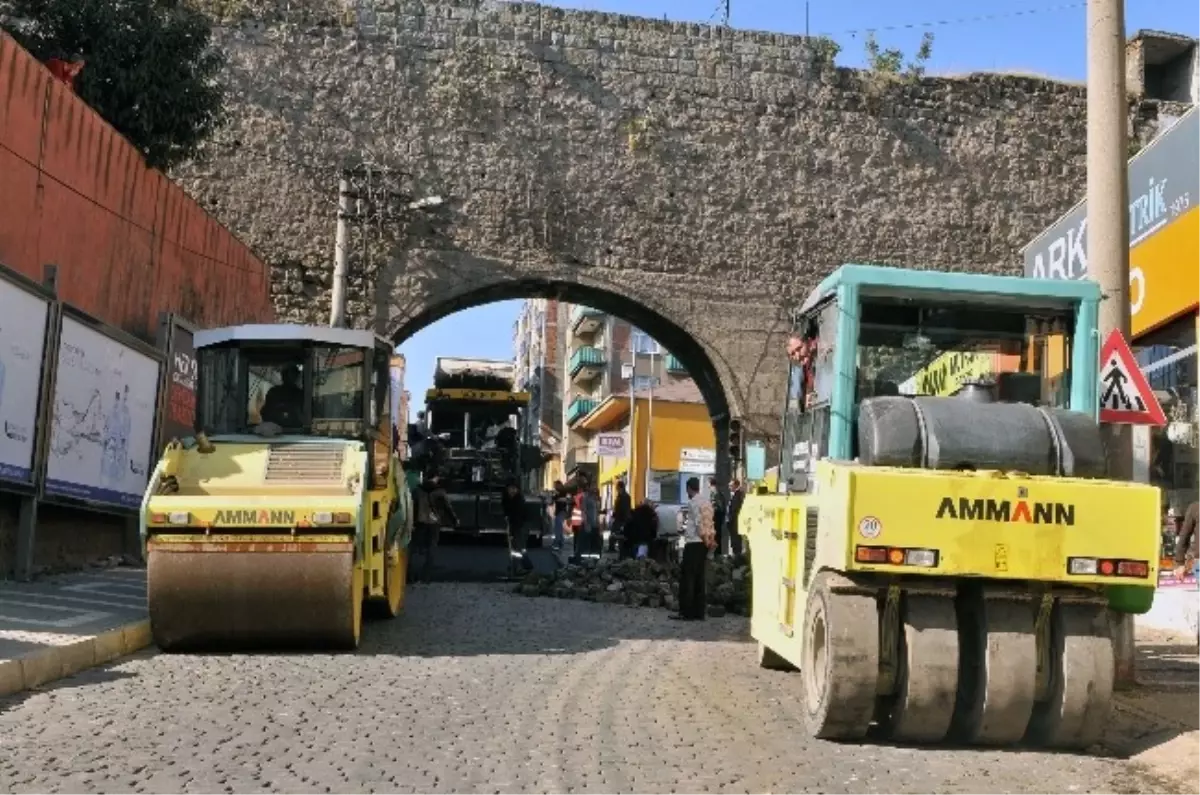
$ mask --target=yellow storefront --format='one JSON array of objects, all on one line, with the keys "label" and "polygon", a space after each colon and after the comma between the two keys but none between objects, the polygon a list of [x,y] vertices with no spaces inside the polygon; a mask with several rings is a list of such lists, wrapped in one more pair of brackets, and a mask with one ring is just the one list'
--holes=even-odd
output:
[{"label": "yellow storefront", "polygon": [[[1131,346],[1168,419],[1163,428],[1134,427],[1134,479],[1158,486],[1163,492],[1164,552],[1170,552],[1174,532],[1188,505],[1200,498],[1200,426],[1197,419],[1197,342],[1200,332],[1200,116],[1194,107],[1129,162],[1129,185]],[[1081,203],[1024,249],[1026,275],[1034,278],[1087,279],[1086,234],[1086,205]]]},{"label": "yellow storefront", "polygon": [[[699,400],[672,400],[639,396],[635,399],[633,448],[621,457],[600,457],[598,479],[604,504],[609,506],[617,480],[624,480],[636,504],[645,499],[648,481],[652,499],[663,504],[681,504],[685,481],[692,476],[700,477],[707,487],[705,476],[712,473],[707,461],[715,461],[715,438],[711,420],[704,404]],[[600,433],[622,433],[628,439],[629,415],[629,397],[624,395],[612,395],[575,426],[593,438]],[[647,478],[647,460],[649,464],[649,482]]]}]

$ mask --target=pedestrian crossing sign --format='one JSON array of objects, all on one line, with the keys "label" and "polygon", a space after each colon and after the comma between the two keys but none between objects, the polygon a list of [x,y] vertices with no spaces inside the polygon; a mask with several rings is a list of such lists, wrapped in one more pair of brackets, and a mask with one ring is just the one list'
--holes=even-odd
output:
[{"label": "pedestrian crossing sign", "polygon": [[1099,381],[1100,407],[1099,420],[1106,423],[1161,426],[1166,424],[1166,418],[1159,402],[1137,363],[1127,342],[1119,331],[1114,330],[1105,341],[1100,354]]}]

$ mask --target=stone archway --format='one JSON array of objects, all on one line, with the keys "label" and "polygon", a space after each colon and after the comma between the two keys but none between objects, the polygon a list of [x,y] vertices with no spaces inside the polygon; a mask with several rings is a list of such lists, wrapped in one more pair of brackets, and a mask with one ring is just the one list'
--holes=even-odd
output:
[{"label": "stone archway", "polygon": [[[481,259],[457,257],[451,269],[460,277],[418,301],[399,306],[393,305],[385,327],[376,329],[397,345],[428,326],[457,312],[497,301],[527,298],[551,298],[592,307],[631,323],[646,332],[680,360],[699,389],[713,424],[717,458],[715,474],[719,482],[728,482],[734,467],[728,452],[729,419],[747,416],[745,395],[728,385],[737,385],[736,367],[732,366],[720,337],[697,335],[696,330],[703,327],[702,318],[673,315],[671,306],[656,305],[653,293],[644,293],[632,285],[621,291],[598,280],[550,273],[541,276],[505,277],[503,268],[485,267],[483,271],[463,272],[465,268],[497,265]],[[412,255],[419,259],[450,256],[445,252],[424,252]],[[444,273],[448,270],[443,263],[435,272]],[[472,330],[464,326],[463,333],[470,334]]]}]

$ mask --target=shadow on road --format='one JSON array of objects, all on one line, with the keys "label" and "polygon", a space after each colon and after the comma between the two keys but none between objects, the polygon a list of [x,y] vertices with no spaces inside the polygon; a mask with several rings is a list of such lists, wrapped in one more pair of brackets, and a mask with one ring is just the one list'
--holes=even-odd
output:
[{"label": "shadow on road", "polygon": [[78,688],[85,688],[103,683],[135,678],[136,674],[114,669],[131,658],[124,658],[79,672],[71,676],[50,682],[36,688],[22,691],[0,698],[0,713],[4,713],[17,707],[28,699],[45,694],[55,695]]},{"label": "shadow on road", "polygon": [[364,628],[364,639],[358,653],[429,657],[454,657],[478,655],[568,655],[600,650],[630,640],[749,643],[748,621],[744,618],[727,616],[700,622],[673,621],[666,609],[624,607],[571,600],[516,596],[505,586],[438,584],[411,586],[404,614],[390,622],[373,622]]}]

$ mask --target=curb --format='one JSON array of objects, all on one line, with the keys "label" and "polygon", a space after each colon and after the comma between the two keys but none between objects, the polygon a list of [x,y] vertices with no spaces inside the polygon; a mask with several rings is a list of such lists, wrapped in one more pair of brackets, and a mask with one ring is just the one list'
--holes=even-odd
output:
[{"label": "curb", "polygon": [[145,648],[152,644],[149,619],[145,619],[108,630],[94,636],[61,646],[55,646],[29,653],[15,659],[0,662],[0,698],[43,686],[56,680],[71,676],[84,670],[107,663]]}]

